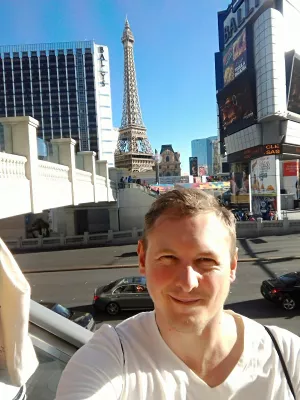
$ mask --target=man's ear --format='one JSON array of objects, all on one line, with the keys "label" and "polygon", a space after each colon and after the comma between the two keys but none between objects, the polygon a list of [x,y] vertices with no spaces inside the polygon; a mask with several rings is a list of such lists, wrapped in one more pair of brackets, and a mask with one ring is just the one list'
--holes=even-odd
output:
[{"label": "man's ear", "polygon": [[141,275],[145,275],[145,256],[146,258],[145,246],[143,240],[139,240],[138,243],[137,251],[138,255],[139,265],[139,271]]},{"label": "man's ear", "polygon": [[230,268],[230,282],[232,283],[234,282],[236,278],[236,274],[238,258],[238,248],[236,248],[236,251],[233,257],[232,258]]}]

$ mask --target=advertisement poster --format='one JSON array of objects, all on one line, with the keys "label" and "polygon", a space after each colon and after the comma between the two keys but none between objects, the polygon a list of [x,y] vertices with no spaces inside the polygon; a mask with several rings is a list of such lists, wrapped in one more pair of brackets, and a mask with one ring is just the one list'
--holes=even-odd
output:
[{"label": "advertisement poster", "polygon": [[298,177],[299,173],[299,164],[298,160],[294,160],[296,161],[285,161],[283,164],[283,176],[286,177]]},{"label": "advertisement poster", "polygon": [[220,121],[221,135],[227,136],[254,124],[256,121],[256,111],[255,88],[247,72],[245,72],[237,78],[221,92],[217,95],[218,99]]},{"label": "advertisement poster", "polygon": [[190,173],[190,175],[195,177],[198,176],[198,158],[196,157],[189,157]]},{"label": "advertisement poster", "polygon": [[275,160],[275,156],[273,155],[271,156],[265,156],[251,161],[251,187],[253,196],[276,196],[276,177],[275,170],[276,172]]},{"label": "advertisement poster", "polygon": [[296,58],[294,58],[294,65],[292,75],[290,90],[289,95],[288,107],[288,111],[298,114],[300,114],[300,60]]},{"label": "advertisement poster", "polygon": [[199,175],[200,177],[208,175],[208,166],[206,165],[202,165],[200,166],[199,167]]},{"label": "advertisement poster", "polygon": [[223,68],[224,82],[224,86],[228,85],[231,82],[244,71],[247,67],[247,53],[246,32],[245,28],[235,41],[224,51],[223,56]]},{"label": "advertisement poster", "polygon": [[[276,201],[276,197],[262,196],[252,196],[252,211],[253,215],[258,215],[265,216],[271,211],[275,211],[277,210]],[[267,217],[263,218],[267,220]]]},{"label": "advertisement poster", "polygon": [[248,173],[245,171],[241,172],[231,172],[230,175],[230,190],[233,195],[246,194],[250,193],[249,192],[249,182]]}]

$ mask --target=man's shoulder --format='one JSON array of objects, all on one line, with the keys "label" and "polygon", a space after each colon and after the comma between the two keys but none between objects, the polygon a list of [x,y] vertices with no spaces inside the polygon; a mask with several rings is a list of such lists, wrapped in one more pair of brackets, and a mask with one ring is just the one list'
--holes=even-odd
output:
[{"label": "man's shoulder", "polygon": [[143,312],[133,316],[119,323],[116,327],[117,332],[122,334],[125,335],[129,334],[140,333],[144,331],[148,332],[150,328],[153,328],[155,322],[155,318],[154,311],[150,311],[152,312]]},{"label": "man's shoulder", "polygon": [[118,336],[123,338],[130,337],[135,337],[135,338],[139,335],[144,336],[148,332],[149,334],[149,329],[153,328],[155,319],[154,312],[143,312],[126,319],[115,326],[108,323],[104,323],[95,333],[91,341],[107,341],[112,342],[119,341]]},{"label": "man's shoulder", "polygon": [[[300,355],[300,337],[288,330],[274,325],[266,325],[270,330],[273,335],[278,343],[281,350],[288,353],[291,351],[298,351]],[[243,316],[244,324],[245,328],[251,335],[251,337],[256,339],[261,342],[265,342],[266,340],[270,340],[270,336],[266,329],[264,325],[256,321]]]}]

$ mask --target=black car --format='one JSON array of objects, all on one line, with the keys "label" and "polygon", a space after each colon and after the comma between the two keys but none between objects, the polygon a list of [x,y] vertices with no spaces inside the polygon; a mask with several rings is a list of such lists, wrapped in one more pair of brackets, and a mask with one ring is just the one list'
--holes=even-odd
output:
[{"label": "black car", "polygon": [[84,312],[76,311],[71,310],[57,303],[50,303],[41,301],[40,304],[41,304],[46,307],[68,319],[83,327],[84,328],[94,332],[95,330],[96,325],[93,317],[92,314]]},{"label": "black car", "polygon": [[300,305],[300,272],[294,272],[285,274],[273,279],[269,279],[262,282],[261,289],[261,293],[264,298],[275,303],[281,304],[285,310],[292,310]]},{"label": "black car", "polygon": [[111,315],[116,315],[122,310],[150,310],[154,308],[153,303],[147,289],[145,277],[135,276],[131,277],[122,278],[112,282],[107,285],[95,289],[93,301],[93,305],[96,310],[105,311]]}]

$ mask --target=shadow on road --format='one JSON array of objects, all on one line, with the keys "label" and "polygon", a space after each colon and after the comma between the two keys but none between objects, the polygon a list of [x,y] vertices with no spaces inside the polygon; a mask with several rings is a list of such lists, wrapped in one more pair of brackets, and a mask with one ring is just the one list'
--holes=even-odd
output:
[{"label": "shadow on road", "polygon": [[295,317],[300,315],[300,310],[287,311],[281,308],[280,306],[267,301],[264,299],[257,299],[253,300],[249,300],[241,302],[233,303],[225,305],[225,309],[228,309],[252,319],[280,318],[291,319]]},{"label": "shadow on road", "polygon": [[137,252],[127,252],[129,253],[124,253],[118,256],[115,257],[117,258],[125,258],[136,257],[138,256]]},{"label": "shadow on road", "polygon": [[[256,265],[260,267],[265,273],[268,277],[272,278],[276,278],[276,274],[270,269],[266,263],[261,260],[255,260],[254,263],[254,265]],[[239,242],[245,251],[249,256],[251,258],[257,258],[255,251],[253,251],[247,239],[240,239]]]}]

